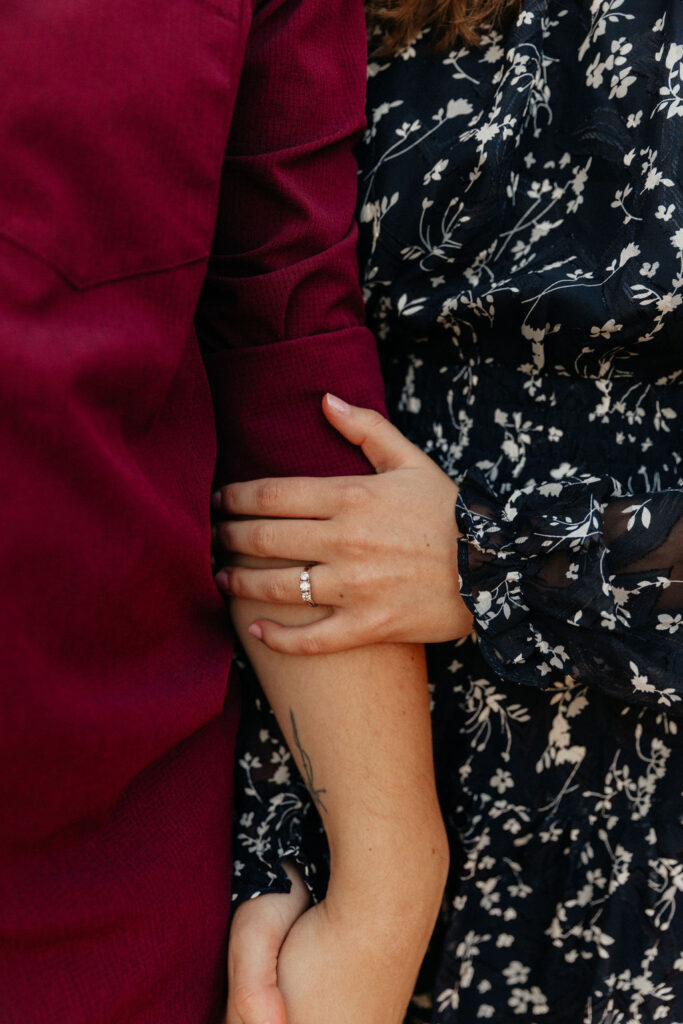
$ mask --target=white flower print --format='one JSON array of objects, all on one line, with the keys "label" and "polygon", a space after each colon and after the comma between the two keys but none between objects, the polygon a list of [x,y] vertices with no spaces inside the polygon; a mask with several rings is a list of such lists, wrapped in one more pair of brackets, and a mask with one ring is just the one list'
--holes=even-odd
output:
[{"label": "white flower print", "polygon": [[657,111],[665,111],[668,119],[676,116],[683,117],[683,44],[677,43],[671,43],[666,51],[665,64],[668,74],[668,79],[666,84],[660,87],[659,93],[662,98],[655,109]]},{"label": "white flower print", "polygon": [[667,631],[670,633],[675,633],[683,623],[683,614],[679,613],[672,615],[666,613],[662,613],[657,616],[658,622],[655,628],[659,631]]},{"label": "white flower print", "polygon": [[527,982],[530,972],[530,968],[523,965],[519,961],[513,960],[508,965],[502,972],[509,985],[521,985]]},{"label": "white flower print", "polygon": [[512,1008],[514,1013],[518,1015],[525,1015],[540,1016],[549,1013],[549,1008],[546,999],[539,987],[535,986],[529,989],[514,988],[507,1004]]},{"label": "white flower print", "polygon": [[503,794],[508,789],[513,787],[514,783],[512,777],[509,772],[501,768],[499,768],[491,779],[490,782],[491,787],[496,790],[499,794]]},{"label": "white flower print", "polygon": [[[682,107],[683,40],[678,0],[523,0],[518,18],[503,30],[484,27],[480,47],[460,43],[434,53],[428,32],[398,56],[371,59],[368,124],[360,149],[360,263],[369,325],[379,340],[390,418],[458,484],[459,578],[476,634],[428,651],[437,776],[453,853],[443,916],[430,955],[437,976],[415,1000],[409,1024],[552,1021],[558,1024],[683,1024],[683,907],[680,812],[682,682],[676,670],[683,620],[670,555],[683,513],[683,455],[679,441],[683,399],[683,234],[678,157]],[[278,734],[270,722],[264,739],[246,747],[261,766],[253,769],[241,753],[239,770],[247,823],[236,828],[240,894],[278,888],[283,851],[293,853],[318,899],[327,873],[320,823],[309,813],[291,761],[271,761]]]}]

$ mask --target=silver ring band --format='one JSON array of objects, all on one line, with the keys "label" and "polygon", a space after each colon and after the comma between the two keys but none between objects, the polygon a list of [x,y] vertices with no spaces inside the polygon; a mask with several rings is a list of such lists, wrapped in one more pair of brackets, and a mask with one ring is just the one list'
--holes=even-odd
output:
[{"label": "silver ring band", "polygon": [[316,603],[313,600],[311,592],[311,586],[310,573],[313,566],[309,565],[303,568],[300,573],[299,584],[302,600],[312,607],[317,607]]}]

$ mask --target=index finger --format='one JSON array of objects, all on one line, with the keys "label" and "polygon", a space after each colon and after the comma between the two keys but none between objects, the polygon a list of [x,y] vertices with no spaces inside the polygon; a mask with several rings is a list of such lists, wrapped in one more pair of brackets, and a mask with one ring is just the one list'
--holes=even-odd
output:
[{"label": "index finger", "polygon": [[321,519],[330,518],[334,513],[341,478],[288,477],[284,478],[269,478],[227,485],[215,494],[212,499],[213,509],[232,515],[242,515],[258,517],[271,517]]}]

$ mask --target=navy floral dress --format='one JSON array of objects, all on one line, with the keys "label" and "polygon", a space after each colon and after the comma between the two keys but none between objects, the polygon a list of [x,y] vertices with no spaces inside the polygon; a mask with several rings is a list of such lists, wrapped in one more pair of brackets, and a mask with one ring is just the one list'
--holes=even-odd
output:
[{"label": "navy floral dress", "polygon": [[[413,1015],[436,1024],[549,1020],[556,1024],[683,1024],[683,1015],[683,232],[683,1],[675,0],[528,0],[508,32],[485,31],[481,46],[435,53],[427,32],[394,58],[370,63],[368,128],[360,153],[360,256],[369,315],[384,358],[390,415],[403,431],[457,481],[462,591],[475,617],[476,635],[429,650],[437,779],[454,855],[444,914],[435,936]],[[297,857],[314,891],[323,891],[325,871],[318,821],[262,699],[248,689],[250,705],[240,766],[245,796],[237,849],[240,896],[282,886],[279,859]]]}]

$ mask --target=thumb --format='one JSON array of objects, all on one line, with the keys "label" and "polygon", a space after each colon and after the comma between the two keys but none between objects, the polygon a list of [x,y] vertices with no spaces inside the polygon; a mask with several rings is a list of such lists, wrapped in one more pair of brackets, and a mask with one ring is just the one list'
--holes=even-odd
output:
[{"label": "thumb", "polygon": [[360,447],[377,472],[381,473],[415,464],[419,459],[419,450],[401,434],[401,432],[376,410],[352,406],[335,396],[328,393],[323,400],[323,411],[328,420],[346,439]]},{"label": "thumb", "polygon": [[271,905],[278,898],[267,894],[245,904],[236,912],[231,929],[228,956],[228,1007],[226,1024],[287,1024],[284,1002],[277,985],[277,964],[279,952],[291,923]]},{"label": "thumb", "polygon": [[226,1024],[287,1024],[284,1000],[277,986],[277,962],[280,940],[274,936],[245,934],[231,937],[231,947],[228,959],[228,1007]]}]

